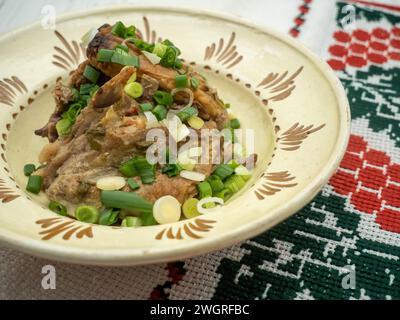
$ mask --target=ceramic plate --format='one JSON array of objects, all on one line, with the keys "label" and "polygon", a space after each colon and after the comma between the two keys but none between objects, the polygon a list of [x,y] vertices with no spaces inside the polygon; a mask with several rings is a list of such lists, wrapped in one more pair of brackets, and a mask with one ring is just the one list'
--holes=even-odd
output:
[{"label": "ceramic plate", "polygon": [[[258,27],[234,17],[202,11],[125,6],[120,6],[66,15],[59,19],[55,30],[44,30],[38,23],[0,37],[1,57],[0,84],[0,239],[3,244],[28,253],[52,259],[76,263],[100,265],[136,265],[181,259],[229,246],[265,231],[298,211],[312,199],[335,171],[344,153],[348,140],[350,119],[348,103],[341,84],[327,65],[293,39]],[[260,157],[253,177],[247,188],[215,213],[169,225],[146,227],[136,229],[107,227],[82,223],[66,217],[58,216],[47,209],[45,196],[33,197],[25,192],[26,179],[22,169],[25,163],[37,163],[38,154],[46,141],[34,135],[33,131],[45,124],[54,107],[51,93],[57,79],[64,78],[84,59],[85,50],[80,41],[82,35],[92,28],[120,20],[138,26],[145,40],[171,39],[179,47],[186,62],[205,75],[213,86],[217,88],[222,99],[229,102],[244,128],[255,129],[255,151]]]}]

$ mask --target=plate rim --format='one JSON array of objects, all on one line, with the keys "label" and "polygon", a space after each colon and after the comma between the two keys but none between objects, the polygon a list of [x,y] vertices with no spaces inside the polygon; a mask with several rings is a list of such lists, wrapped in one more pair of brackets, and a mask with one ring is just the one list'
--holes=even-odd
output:
[{"label": "plate rim", "polygon": [[[0,242],[8,247],[44,258],[65,262],[84,265],[123,266],[144,265],[188,258],[223,249],[265,232],[277,224],[295,214],[312,200],[338,168],[347,148],[350,135],[351,122],[350,107],[343,85],[328,64],[299,41],[281,32],[253,23],[246,19],[227,13],[184,6],[173,8],[162,6],[134,5],[109,5],[88,9],[76,10],[62,14],[56,19],[59,23],[90,15],[102,14],[107,11],[114,12],[123,10],[139,12],[144,11],[163,11],[167,13],[173,13],[208,16],[256,30],[273,37],[291,47],[302,54],[308,59],[329,83],[337,101],[338,113],[338,137],[332,152],[320,171],[306,186],[285,204],[274,209],[269,213],[252,222],[228,231],[221,235],[217,233],[206,238],[180,244],[170,248],[154,248],[150,250],[136,249],[104,249],[100,252],[90,248],[79,248],[38,240],[0,227]],[[32,28],[40,27],[40,20],[7,32],[0,37],[0,43],[23,32]]]}]

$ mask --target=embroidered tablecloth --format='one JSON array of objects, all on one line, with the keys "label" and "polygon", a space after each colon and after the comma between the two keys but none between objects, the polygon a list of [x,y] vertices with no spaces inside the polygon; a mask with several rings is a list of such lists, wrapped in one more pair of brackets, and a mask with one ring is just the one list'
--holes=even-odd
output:
[{"label": "embroidered tablecloth", "polygon": [[[336,72],[347,91],[352,113],[352,133],[348,149],[339,169],[322,191],[311,203],[291,218],[258,237],[222,251],[184,261],[150,266],[125,268],[105,268],[70,265],[43,260],[6,249],[0,249],[0,298],[19,298],[30,299],[45,298],[68,299],[120,298],[139,299],[400,299],[400,2],[394,0],[390,2],[291,0],[274,2],[274,10],[263,12],[265,20],[274,13],[281,12],[281,18],[286,19],[280,26],[291,25],[285,31],[300,40],[325,59]],[[41,286],[41,267],[48,264],[56,266],[57,290],[44,290]]]}]

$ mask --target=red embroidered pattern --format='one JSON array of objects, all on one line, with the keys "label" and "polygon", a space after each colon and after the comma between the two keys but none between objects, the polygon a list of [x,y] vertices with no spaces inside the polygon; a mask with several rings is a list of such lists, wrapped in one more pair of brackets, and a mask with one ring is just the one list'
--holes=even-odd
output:
[{"label": "red embroidered pattern", "polygon": [[334,191],[349,198],[350,202],[354,208],[367,214],[377,213],[376,221],[383,230],[400,233],[400,163],[391,163],[391,159],[385,152],[374,149],[368,147],[368,143],[360,136],[352,135],[350,141],[348,149],[338,171],[330,180],[330,184],[334,189]]},{"label": "red embroidered pattern", "polygon": [[329,47],[329,52],[332,57],[328,62],[334,70],[343,70],[348,65],[357,68],[361,68],[369,64],[383,64],[390,60],[395,60],[400,61],[400,27],[395,27],[390,30],[386,30],[382,28],[376,28],[369,32],[362,29],[357,29],[350,33],[343,31],[336,31],[333,36],[336,41],[337,42]]}]

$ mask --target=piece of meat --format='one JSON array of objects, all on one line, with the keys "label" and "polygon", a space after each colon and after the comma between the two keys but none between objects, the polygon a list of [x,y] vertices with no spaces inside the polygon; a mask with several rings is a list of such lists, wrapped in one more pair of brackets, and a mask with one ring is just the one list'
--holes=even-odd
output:
[{"label": "piece of meat", "polygon": [[68,85],[71,87],[78,88],[83,84],[85,84],[89,82],[84,76],[84,71],[87,65],[89,65],[89,61],[87,60],[86,60],[80,64],[76,70],[72,72]]},{"label": "piece of meat", "polygon": [[[131,55],[137,56],[139,60],[138,76],[141,78],[144,74],[158,81],[161,89],[172,91],[175,87],[175,79],[178,74],[175,70],[158,65],[152,64],[141,52],[135,45],[129,42],[125,42],[124,39],[115,36],[111,33],[112,27],[107,24],[99,29],[98,33],[95,37],[89,44],[87,50],[87,56],[91,65],[100,70],[109,77],[113,77],[119,73],[123,66],[113,63],[97,62],[97,56],[99,49],[113,49],[118,45],[124,42],[128,46]],[[194,91],[195,102],[200,103],[202,113],[207,115],[206,119],[211,119],[217,122],[218,128],[222,130],[228,119],[228,116],[223,104],[219,99],[216,99],[215,94],[203,83],[203,79],[201,76],[201,84],[198,89]]]},{"label": "piece of meat", "polygon": [[43,137],[47,137],[51,143],[52,142],[56,141],[58,137],[58,132],[57,134],[56,126],[57,122],[61,119],[61,116],[67,109],[68,104],[73,101],[74,96],[71,88],[67,86],[63,85],[61,81],[58,81],[54,90],[53,95],[56,103],[56,107],[47,124],[42,128],[35,131],[35,134]]},{"label": "piece of meat", "polygon": [[150,101],[152,98],[154,94],[159,88],[159,82],[155,79],[145,74],[143,74],[141,80],[141,86],[142,84],[144,90],[143,94],[143,98]]},{"label": "piece of meat", "polygon": [[112,105],[121,99],[124,94],[124,88],[129,79],[136,70],[134,67],[128,67],[121,69],[122,70],[109,81],[104,84],[97,92],[95,96],[94,96],[92,100],[92,104],[94,108],[103,108],[108,107]]}]

